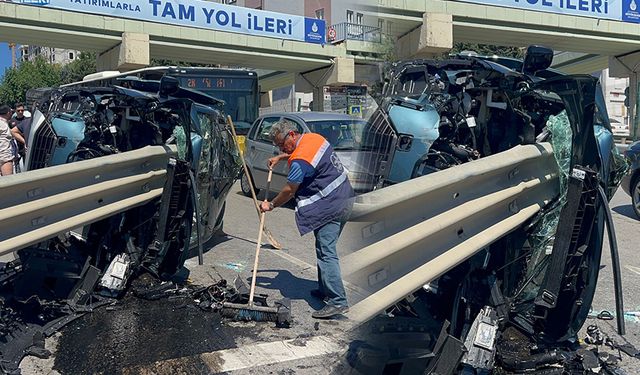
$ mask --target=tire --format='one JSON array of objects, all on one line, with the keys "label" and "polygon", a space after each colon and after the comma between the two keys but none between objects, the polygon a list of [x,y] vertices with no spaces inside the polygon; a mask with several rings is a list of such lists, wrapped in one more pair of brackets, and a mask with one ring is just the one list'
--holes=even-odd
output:
[{"label": "tire", "polygon": [[[245,196],[250,197],[252,196],[251,191],[251,187],[248,181],[248,179],[245,173],[243,173],[240,181],[241,187],[242,192]],[[259,191],[258,189],[255,189],[255,194],[257,195]],[[253,184],[253,179],[251,181]],[[255,184],[252,185],[255,187]]]},{"label": "tire", "polygon": [[630,193],[632,200],[632,207],[636,216],[636,217],[640,219],[640,176],[636,176],[631,184]]}]

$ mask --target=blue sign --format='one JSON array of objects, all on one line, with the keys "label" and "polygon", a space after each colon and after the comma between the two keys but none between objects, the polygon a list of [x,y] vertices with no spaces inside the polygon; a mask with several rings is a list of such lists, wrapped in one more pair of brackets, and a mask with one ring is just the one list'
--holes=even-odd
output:
[{"label": "blue sign", "polygon": [[189,27],[208,29],[291,40],[303,41],[311,43],[324,44],[326,39],[326,25],[324,20],[308,18],[301,16],[265,11],[198,0],[145,0],[141,1],[123,0],[8,0],[11,2],[20,4],[114,17],[124,18]]},{"label": "blue sign", "polygon": [[560,14],[589,17],[594,18],[640,23],[640,15],[638,8],[637,0],[460,0],[458,1],[505,7],[516,8],[530,10]]}]

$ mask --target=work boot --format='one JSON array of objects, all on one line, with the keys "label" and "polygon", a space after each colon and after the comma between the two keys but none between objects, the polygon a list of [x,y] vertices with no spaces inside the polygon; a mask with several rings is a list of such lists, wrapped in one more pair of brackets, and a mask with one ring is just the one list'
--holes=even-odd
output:
[{"label": "work boot", "polygon": [[328,319],[338,315],[341,315],[349,311],[348,306],[337,306],[328,304],[320,310],[316,311],[312,313],[312,317],[318,319]]}]

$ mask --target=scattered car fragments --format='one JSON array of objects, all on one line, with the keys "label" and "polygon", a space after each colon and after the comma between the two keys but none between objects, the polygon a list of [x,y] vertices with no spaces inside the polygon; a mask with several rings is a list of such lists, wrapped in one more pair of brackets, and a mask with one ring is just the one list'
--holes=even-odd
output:
[{"label": "scattered car fragments", "polygon": [[31,170],[123,153],[152,145],[164,145],[173,153],[166,168],[166,178],[161,196],[145,203],[18,251],[18,259],[1,267],[0,314],[2,321],[0,345],[0,365],[3,373],[18,373],[18,365],[24,354],[35,353],[44,357],[43,340],[67,323],[123,294],[133,278],[145,272],[163,280],[169,279],[181,269],[192,248],[199,247],[221,230],[225,208],[225,199],[240,170],[237,149],[220,108],[220,101],[206,95],[182,88],[169,76],[159,81],[131,80],[129,88],[111,87],[53,89],[43,93],[34,116],[26,165]]},{"label": "scattered car fragments", "polygon": [[[360,333],[373,347],[353,346],[354,367],[370,371],[373,362],[377,371],[403,373],[469,374],[502,373],[562,374],[591,372],[609,362],[592,352],[579,349],[577,333],[587,317],[598,278],[604,230],[606,223],[611,243],[619,330],[624,331],[619,265],[608,204],[628,166],[615,147],[598,79],[588,76],[567,76],[548,69],[553,52],[543,47],[531,46],[524,60],[459,56],[444,60],[414,60],[395,63],[389,71],[382,104],[369,121],[364,136],[365,144],[375,139],[379,149],[360,157],[372,159],[359,164],[379,166],[370,176],[378,186],[386,186],[417,178],[427,181],[432,173],[450,170],[453,177],[457,166],[490,156],[494,159],[503,152],[519,145],[536,145],[550,142],[559,176],[559,194],[530,219],[505,235],[491,239],[490,245],[451,268],[444,268],[438,277],[398,302],[364,325]],[[369,286],[390,277],[386,268],[369,275]],[[375,202],[383,196],[365,194],[360,201]],[[471,192],[451,191],[446,193],[454,198]],[[512,214],[520,211],[515,201],[508,207]],[[373,233],[387,229],[372,225],[368,230]],[[456,235],[462,238],[467,235],[461,228]]]}]

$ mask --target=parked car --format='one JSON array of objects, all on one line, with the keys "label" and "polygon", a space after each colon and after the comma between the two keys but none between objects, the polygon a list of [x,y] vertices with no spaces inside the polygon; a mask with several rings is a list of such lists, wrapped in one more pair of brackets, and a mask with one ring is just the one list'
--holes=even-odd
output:
[{"label": "parked car", "polygon": [[640,140],[630,144],[624,154],[630,164],[630,169],[628,174],[623,177],[621,185],[625,192],[630,195],[632,202],[632,207],[636,215],[640,220]]},{"label": "parked car", "polygon": [[[283,118],[297,123],[300,133],[314,132],[324,136],[333,147],[341,161],[347,170],[350,181],[356,192],[368,191],[373,188],[360,179],[361,168],[356,164],[357,154],[361,147],[361,134],[366,124],[364,120],[343,114],[320,112],[291,112],[289,113],[275,113],[264,115],[258,118],[252,126],[247,136],[245,156],[247,164],[254,187],[258,190],[266,188],[266,181],[268,172],[267,163],[268,159],[280,153],[279,149],[272,143],[269,133],[273,124]],[[276,192],[286,185],[286,179],[288,172],[288,163],[278,163],[273,172],[271,190]],[[247,176],[243,174],[241,181],[241,188],[243,193],[248,196],[251,194]]]}]

